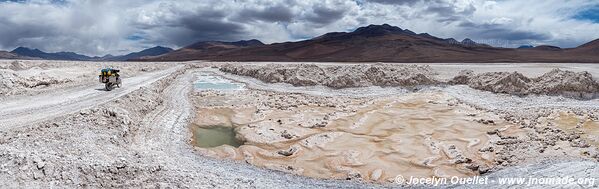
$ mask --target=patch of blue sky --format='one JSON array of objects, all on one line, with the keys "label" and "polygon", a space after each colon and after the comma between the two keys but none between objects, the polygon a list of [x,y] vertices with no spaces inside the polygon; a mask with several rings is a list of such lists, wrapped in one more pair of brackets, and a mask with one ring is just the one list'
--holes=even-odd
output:
[{"label": "patch of blue sky", "polygon": [[574,19],[581,20],[586,20],[591,21],[595,23],[599,23],[599,5],[595,5],[585,9],[579,12],[575,15],[574,14]]},{"label": "patch of blue sky", "polygon": [[135,41],[139,41],[144,39],[145,38],[139,35],[129,35],[131,36],[127,36],[126,39],[128,40]]}]

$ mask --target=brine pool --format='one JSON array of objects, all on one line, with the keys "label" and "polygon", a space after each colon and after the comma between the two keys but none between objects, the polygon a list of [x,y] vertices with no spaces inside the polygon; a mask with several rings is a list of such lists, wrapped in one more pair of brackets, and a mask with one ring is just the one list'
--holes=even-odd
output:
[{"label": "brine pool", "polygon": [[203,127],[195,125],[192,126],[193,136],[193,142],[192,140],[193,145],[204,148],[208,148],[217,147],[223,145],[229,145],[235,147],[239,147],[243,143],[236,139],[234,128],[230,127],[218,126]]},{"label": "brine pool", "polygon": [[[216,147],[224,145],[229,145],[234,147],[238,147],[243,144],[235,138],[235,130],[231,127],[217,126],[210,126],[206,127],[202,126],[192,125],[193,139],[192,141],[193,145],[204,148],[209,148]],[[201,73],[196,77],[198,78],[194,84],[194,89],[202,91],[210,90],[223,91],[236,91],[244,89],[244,84],[235,82],[221,77],[212,75],[209,73]]]},{"label": "brine pool", "polygon": [[244,84],[235,82],[218,76],[212,75],[209,73],[201,73],[196,77],[198,78],[194,84],[194,88],[198,90],[211,90],[226,91],[230,91],[243,90],[244,88]]}]

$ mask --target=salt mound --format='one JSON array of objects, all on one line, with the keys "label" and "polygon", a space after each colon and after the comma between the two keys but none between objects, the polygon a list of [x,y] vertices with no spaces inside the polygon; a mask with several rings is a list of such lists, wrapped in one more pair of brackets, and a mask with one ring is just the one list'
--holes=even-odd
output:
[{"label": "salt mound", "polygon": [[365,86],[405,86],[430,85],[441,83],[431,76],[437,75],[429,66],[415,65],[386,65],[382,64],[368,65],[357,65],[329,66],[309,64],[287,65],[268,65],[264,66],[248,65],[239,65],[227,64],[220,68],[221,71],[239,75],[253,77],[268,83],[288,83],[297,86],[307,86],[322,85],[334,88],[367,87]]},{"label": "salt mound", "polygon": [[[337,65],[298,64],[286,65],[276,64],[262,65],[250,65],[226,64],[220,68],[221,71],[239,75],[252,77],[268,83],[287,83],[297,86],[307,86],[322,85],[337,89],[342,88],[375,86],[388,87],[409,87],[423,85],[434,85],[443,83],[433,77],[437,74],[427,65],[401,65],[379,64]],[[562,95],[567,97],[582,98],[586,99],[593,98],[599,94],[599,85],[588,72],[575,72],[555,69],[537,78],[529,78],[518,72],[489,72],[477,74],[470,70],[463,70],[447,83],[451,85],[467,85],[475,89],[499,93],[518,95],[538,94],[543,95]]]},{"label": "salt mound", "polygon": [[73,81],[69,79],[64,79],[52,77],[45,74],[39,74],[35,76],[31,77],[26,77],[19,75],[13,71],[10,70],[6,71],[0,71],[0,95],[11,95],[18,94],[29,88],[30,89],[34,88],[47,87],[53,85],[61,84],[71,82]]},{"label": "salt mound", "polygon": [[22,63],[24,62],[17,61],[13,61],[9,67],[9,69],[16,71],[28,69],[27,68],[26,64]]},{"label": "salt mound", "polygon": [[448,83],[453,84],[464,84],[476,89],[499,93],[503,93],[517,95],[540,94],[549,95],[563,95],[568,97],[583,98],[592,98],[599,93],[599,83],[593,80],[592,75],[587,72],[575,72],[556,69],[555,69],[536,78],[529,78],[517,72],[491,72],[476,74],[469,70],[463,70]]},{"label": "salt mound", "polygon": [[553,70],[539,77],[534,79],[536,84],[532,91],[533,93],[540,94],[544,93],[553,94],[562,94],[579,96],[580,95],[584,95],[590,93],[595,93],[599,92],[599,83],[593,80],[593,76],[589,73],[585,71],[583,72],[578,72],[566,71],[558,69],[553,69]]},{"label": "salt mound", "polygon": [[447,83],[454,85],[466,85],[474,75],[474,72],[471,70],[462,70],[458,73],[459,74],[456,76],[451,80]]},{"label": "salt mound", "polygon": [[517,72],[488,72],[473,76],[472,75],[467,84],[471,87],[476,89],[495,92],[496,93],[505,93],[519,95],[525,95],[529,93],[529,90],[531,81],[532,80]]}]

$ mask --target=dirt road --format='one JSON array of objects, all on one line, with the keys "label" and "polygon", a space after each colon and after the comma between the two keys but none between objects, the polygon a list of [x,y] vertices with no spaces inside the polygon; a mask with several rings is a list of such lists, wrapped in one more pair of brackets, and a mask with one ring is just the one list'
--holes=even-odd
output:
[{"label": "dirt road", "polygon": [[100,104],[104,103],[122,96],[142,87],[154,82],[166,76],[183,67],[184,66],[180,65],[164,70],[149,73],[129,78],[123,78],[124,82],[122,87],[110,92],[106,92],[101,84],[90,86],[82,86],[66,90],[34,96],[28,96],[20,98],[3,101],[0,105],[0,129],[12,128],[45,120],[66,114],[71,113]]}]

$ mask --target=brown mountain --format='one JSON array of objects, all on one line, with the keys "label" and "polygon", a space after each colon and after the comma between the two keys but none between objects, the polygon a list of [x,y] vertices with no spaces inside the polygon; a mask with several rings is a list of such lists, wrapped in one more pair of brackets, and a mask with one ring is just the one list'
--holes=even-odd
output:
[{"label": "brown mountain", "polygon": [[0,51],[0,59],[32,59],[31,57],[27,57],[21,56],[17,54],[6,51]]},{"label": "brown mountain", "polygon": [[590,53],[599,54],[599,39],[597,39],[595,40],[590,42],[582,45],[572,50],[573,51],[581,53]]},{"label": "brown mountain", "polygon": [[179,61],[201,59],[208,56],[217,56],[221,54],[225,54],[230,52],[234,50],[243,49],[253,47],[263,46],[264,44],[258,40],[253,39],[251,40],[245,40],[233,42],[209,41],[204,41],[195,43],[186,47],[176,50],[161,56],[147,57],[142,57],[141,61],[142,60],[172,61]]},{"label": "brown mountain", "polygon": [[153,61],[174,61],[197,60],[232,61],[316,61],[339,62],[599,62],[598,41],[592,42],[576,48],[566,49],[550,46],[543,46],[523,49],[499,48],[477,43],[467,38],[461,42],[454,39],[442,39],[425,33],[417,34],[409,30],[384,24],[361,27],[352,32],[333,32],[308,40],[293,42],[277,43],[266,45],[234,45],[235,42],[200,42],[167,54],[147,59]]}]

